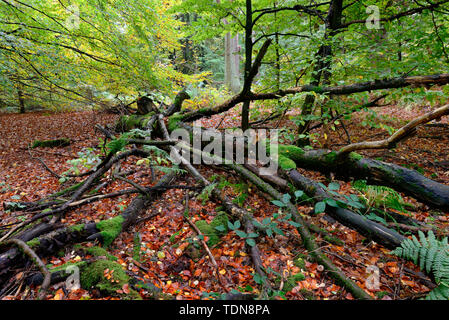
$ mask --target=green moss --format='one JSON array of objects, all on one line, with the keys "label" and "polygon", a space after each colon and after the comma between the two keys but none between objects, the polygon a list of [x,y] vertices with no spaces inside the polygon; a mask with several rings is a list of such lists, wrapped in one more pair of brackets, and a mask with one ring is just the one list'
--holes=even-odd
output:
[{"label": "green moss", "polygon": [[116,131],[122,132],[126,132],[131,130],[134,129],[141,129],[145,126],[155,113],[151,112],[145,115],[127,115],[120,117],[117,123],[116,124]]},{"label": "green moss", "polygon": [[278,162],[279,166],[284,170],[289,170],[296,169],[296,163],[292,160],[291,159],[286,157],[282,155],[279,155]]},{"label": "green moss", "polygon": [[183,119],[184,115],[183,115],[179,113],[174,113],[173,115],[169,117],[168,122],[167,129],[171,132],[179,128],[177,124]]},{"label": "green moss", "polygon": [[81,187],[84,183],[84,181],[81,182],[76,184],[58,192],[53,194],[52,197],[56,197],[64,195],[64,194],[72,192],[76,190]]},{"label": "green moss", "polygon": [[305,153],[303,149],[296,146],[290,145],[279,145],[278,148],[279,155],[280,155],[284,156],[293,160],[298,159],[300,159],[304,154]]},{"label": "green moss", "polygon": [[60,266],[52,268],[49,268],[50,273],[54,273],[62,271],[66,271],[68,267],[73,266],[75,266],[79,268],[80,272],[89,264],[85,261],[81,261],[77,262],[68,262]]},{"label": "green moss", "polygon": [[[229,220],[227,214],[224,212],[219,212],[211,222],[210,225],[214,232],[220,235],[223,235],[227,233],[228,229],[227,225]],[[224,227],[224,231],[220,231],[215,228],[221,226],[222,226]]]},{"label": "green moss", "polygon": [[219,243],[220,239],[220,236],[218,235],[218,231],[216,230],[204,220],[200,220],[195,223],[197,227],[201,232],[201,233],[209,238],[208,243],[207,241],[208,246],[212,247]]},{"label": "green moss", "polygon": [[34,141],[31,147],[32,148],[43,147],[47,147],[51,148],[56,147],[64,147],[70,145],[71,142],[70,139],[64,138],[60,139],[50,140],[46,140],[42,141],[38,140]]},{"label": "green moss", "polygon": [[294,265],[303,270],[306,270],[305,261],[303,258],[300,257],[295,260],[294,261]]},{"label": "green moss", "polygon": [[102,236],[104,246],[108,248],[120,233],[122,231],[122,227],[124,220],[124,219],[120,214],[119,216],[106,220],[99,222],[96,226]]},{"label": "green moss", "polygon": [[333,151],[328,153],[324,156],[324,158],[325,162],[330,165],[334,165],[336,164],[337,156],[337,152]]},{"label": "green moss", "polygon": [[137,262],[141,262],[141,245],[140,234],[138,233],[136,233],[133,240],[133,259],[137,261]]},{"label": "green moss", "polygon": [[70,226],[69,229],[70,230],[74,232],[78,232],[80,233],[84,231],[85,224],[84,226],[84,224],[80,224],[78,225]]},{"label": "green moss", "polygon": [[36,239],[33,239],[27,242],[26,244],[31,248],[35,248],[39,246],[40,245],[40,241],[39,238],[34,238]]},{"label": "green moss", "polygon": [[[121,294],[116,291],[122,290],[123,285],[129,283],[130,278],[123,269],[121,265],[115,262],[104,260],[98,260],[91,264],[80,273],[80,279],[81,285],[84,289],[88,290],[95,288],[108,295],[113,295],[115,296],[120,295],[123,299],[134,300],[141,300],[140,295],[134,290],[130,289],[129,294]],[[109,275],[111,278],[106,277],[105,274]]]},{"label": "green moss", "polygon": [[90,254],[97,257],[101,257],[101,256],[105,257],[110,261],[117,261],[118,259],[118,258],[112,255],[106,250],[103,248],[96,246],[88,248],[86,248],[85,251]]},{"label": "green moss", "polygon": [[359,154],[355,152],[351,152],[349,155],[350,159],[354,161],[359,161],[364,158]]},{"label": "green moss", "polygon": [[[288,277],[284,282],[284,285],[282,291],[287,292],[291,291],[293,288],[297,286],[297,282],[305,280],[305,276],[301,273],[299,273]],[[277,287],[280,283],[280,278],[278,278],[275,280]]]}]

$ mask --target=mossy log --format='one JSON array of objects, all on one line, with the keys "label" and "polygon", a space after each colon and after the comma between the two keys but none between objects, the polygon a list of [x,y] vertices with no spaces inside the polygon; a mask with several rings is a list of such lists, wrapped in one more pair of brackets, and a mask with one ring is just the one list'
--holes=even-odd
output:
[{"label": "mossy log", "polygon": [[449,212],[449,186],[434,181],[413,170],[394,164],[371,159],[365,158],[358,154],[353,152],[340,158],[337,152],[322,149],[318,150],[304,151],[303,149],[293,146],[279,145],[279,163],[282,168],[288,170],[298,167],[319,171],[325,173],[333,172],[339,176],[347,179],[354,178],[364,179],[372,183],[387,186],[403,192],[428,205]]},{"label": "mossy log", "polygon": [[32,143],[31,148],[44,147],[52,148],[59,147],[64,147],[70,145],[71,143],[70,139],[66,138],[62,138],[62,139],[49,140],[45,140],[41,141],[40,140],[36,140]]}]

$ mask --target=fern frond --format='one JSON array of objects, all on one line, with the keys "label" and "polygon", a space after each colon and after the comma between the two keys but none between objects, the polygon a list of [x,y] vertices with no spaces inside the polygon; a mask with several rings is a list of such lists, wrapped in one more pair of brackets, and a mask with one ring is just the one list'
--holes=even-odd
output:
[{"label": "fern frond", "polygon": [[426,299],[436,300],[445,299],[449,299],[449,253],[448,238],[446,237],[439,242],[431,230],[426,238],[423,232],[419,232],[419,240],[414,236],[410,239],[406,239],[400,244],[402,245],[391,252],[391,253],[402,258],[412,261],[419,266],[421,270],[425,271],[427,274],[432,275],[438,285],[439,286],[427,295]]}]

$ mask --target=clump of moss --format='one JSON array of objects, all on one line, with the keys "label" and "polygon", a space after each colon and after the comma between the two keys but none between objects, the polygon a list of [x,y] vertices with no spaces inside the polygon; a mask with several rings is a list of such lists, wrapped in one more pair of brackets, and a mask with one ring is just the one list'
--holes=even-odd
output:
[{"label": "clump of moss", "polygon": [[363,159],[362,155],[359,154],[355,152],[351,152],[349,155],[350,159],[355,161],[359,161],[359,160]]},{"label": "clump of moss", "polygon": [[[301,273],[300,273],[287,277],[288,278],[284,280],[284,285],[282,291],[287,292],[291,291],[293,288],[297,286],[297,282],[305,280],[305,276]],[[281,279],[279,278],[275,279],[276,285],[280,285],[280,283]]]},{"label": "clump of moss", "polygon": [[117,217],[106,220],[99,222],[96,226],[102,236],[104,246],[109,247],[112,243],[115,240],[122,230],[122,226],[124,221],[124,219],[121,215],[117,216]]},{"label": "clump of moss", "polygon": [[127,115],[120,117],[115,127],[116,131],[122,132],[126,132],[131,130],[134,129],[141,129],[146,126],[146,125],[151,118],[155,113],[151,112],[145,115]]},{"label": "clump of moss", "polygon": [[[228,227],[227,225],[229,220],[227,214],[224,212],[218,212],[218,213],[215,217],[211,222],[210,225],[216,233],[222,236],[228,232]],[[218,227],[219,227],[222,226],[224,227],[224,230],[222,231],[215,229]]]},{"label": "clump of moss", "polygon": [[167,129],[171,132],[177,129],[178,127],[177,123],[183,120],[184,115],[183,115],[179,113],[174,113],[173,115],[169,117],[168,122]]},{"label": "clump of moss", "polygon": [[32,249],[35,248],[39,247],[40,243],[40,242],[39,238],[34,238],[36,239],[33,239],[25,243]]},{"label": "clump of moss", "polygon": [[98,260],[91,264],[80,273],[80,281],[83,288],[87,290],[95,288],[106,294],[117,296],[119,294],[123,298],[129,300],[140,300],[142,299],[138,293],[134,290],[129,288],[129,294],[119,293],[125,284],[129,283],[130,278],[123,269],[120,264],[107,260]]},{"label": "clump of moss", "polygon": [[219,243],[220,239],[219,234],[218,236],[218,231],[216,230],[204,220],[200,220],[195,223],[195,224],[204,236],[206,236],[210,239],[207,242],[208,246],[214,246]]},{"label": "clump of moss", "polygon": [[80,273],[88,264],[88,262],[84,261],[79,261],[77,262],[68,262],[62,265],[57,267],[49,268],[49,271],[52,273],[61,272],[66,271],[68,267],[74,266],[78,267],[80,269]]},{"label": "clump of moss", "polygon": [[[204,235],[209,237],[207,244],[212,247],[219,243],[221,236],[227,233],[228,229],[227,226],[228,218],[225,212],[219,212],[209,224],[204,220],[200,220],[195,223],[198,228]],[[217,230],[216,227],[220,227],[220,225],[224,227],[223,231]]]},{"label": "clump of moss", "polygon": [[88,248],[86,248],[85,251],[90,254],[96,257],[105,257],[110,261],[117,261],[118,259],[118,258],[112,255],[106,250],[103,248],[96,246]]},{"label": "clump of moss", "polygon": [[278,159],[278,163],[280,167],[284,170],[289,170],[296,169],[296,163],[292,160],[282,155],[279,155]]},{"label": "clump of moss", "polygon": [[69,229],[74,232],[78,232],[80,233],[84,231],[84,226],[86,225],[82,224],[77,224],[79,225],[70,226]]},{"label": "clump of moss", "polygon": [[64,147],[70,145],[71,142],[70,139],[64,138],[60,139],[50,140],[42,140],[44,141],[37,140],[32,143],[31,148],[44,147],[52,148],[57,147]]},{"label": "clump of moss", "polygon": [[300,257],[294,260],[294,265],[303,270],[307,269],[306,268],[305,264],[305,260],[302,258]]},{"label": "clump of moss", "polygon": [[296,146],[290,145],[280,145],[279,144],[278,149],[279,154],[294,160],[294,159],[298,159],[304,155],[305,151],[301,148]]},{"label": "clump of moss", "polygon": [[139,233],[136,233],[133,240],[133,259],[137,261],[137,262],[141,262],[141,238]]},{"label": "clump of moss", "polygon": [[328,153],[324,156],[324,158],[326,163],[330,165],[335,165],[338,156],[337,152],[333,151]]}]

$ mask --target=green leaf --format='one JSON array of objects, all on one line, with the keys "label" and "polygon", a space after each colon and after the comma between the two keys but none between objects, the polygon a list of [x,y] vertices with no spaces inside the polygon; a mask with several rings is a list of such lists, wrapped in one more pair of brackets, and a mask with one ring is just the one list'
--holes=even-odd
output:
[{"label": "green leaf", "polygon": [[324,212],[326,207],[326,203],[324,202],[317,202],[315,205],[315,214],[323,213]]},{"label": "green leaf", "polygon": [[255,240],[253,239],[246,239],[246,242],[249,246],[254,247],[256,244]]},{"label": "green leaf", "polygon": [[240,230],[235,230],[235,232],[238,236],[242,238],[246,238],[247,237],[247,233]]},{"label": "green leaf", "polygon": [[286,207],[286,204],[285,203],[278,200],[272,200],[271,202],[275,205],[281,208],[284,207]]},{"label": "green leaf", "polygon": [[328,189],[334,191],[338,191],[340,188],[340,184],[337,182],[331,182],[328,187]]},{"label": "green leaf", "polygon": [[294,192],[295,196],[297,199],[302,197],[304,194],[305,193],[301,190],[298,190]]},{"label": "green leaf", "polygon": [[218,225],[220,226],[216,226],[215,228],[217,231],[224,232],[226,229],[224,225]]}]

